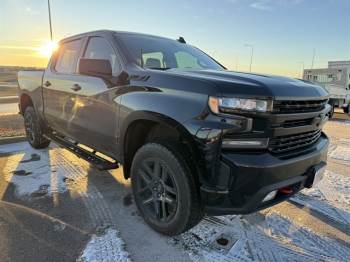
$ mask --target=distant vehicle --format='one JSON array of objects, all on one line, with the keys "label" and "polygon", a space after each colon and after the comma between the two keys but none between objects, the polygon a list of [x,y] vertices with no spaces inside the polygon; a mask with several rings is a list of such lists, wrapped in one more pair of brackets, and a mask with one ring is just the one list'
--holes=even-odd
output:
[{"label": "distant vehicle", "polygon": [[21,71],[18,75],[20,90],[20,111],[24,118],[27,139],[34,148],[45,148],[53,140],[101,169],[117,168],[119,163],[123,165],[124,177],[131,180],[135,203],[146,222],[154,229],[164,234],[173,235],[186,231],[198,223],[205,214],[214,215],[250,213],[273,205],[287,199],[305,187],[311,187],[321,179],[325,168],[329,141],[322,129],[330,109],[327,92],[321,87],[304,81],[281,77],[227,71],[223,66],[200,50],[186,43],[182,37],[177,40],[141,34],[110,31],[96,31],[67,38],[61,41],[59,50],[53,55],[45,71]]},{"label": "distant vehicle", "polygon": [[330,99],[329,102],[332,107],[331,114],[332,117],[335,107],[343,108],[344,113],[350,113],[350,61],[332,61],[328,63],[328,68],[320,69],[304,69],[303,79],[320,85],[328,91],[330,95]]}]

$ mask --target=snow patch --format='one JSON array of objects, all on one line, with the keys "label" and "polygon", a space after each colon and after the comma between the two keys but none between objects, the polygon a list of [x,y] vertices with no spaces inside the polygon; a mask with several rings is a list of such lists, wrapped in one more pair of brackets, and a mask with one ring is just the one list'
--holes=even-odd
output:
[{"label": "snow patch", "polygon": [[[266,215],[256,214],[245,216],[226,216],[210,218],[206,218],[198,225],[194,228],[178,237],[173,238],[174,243],[181,246],[187,251],[192,261],[216,261],[220,262],[233,261],[341,261],[345,261],[350,254],[350,248],[339,244],[336,240],[322,236],[308,229],[295,224],[288,219],[275,212],[268,212]],[[223,235],[228,236],[235,241],[233,245],[228,251],[224,248],[218,250],[217,245],[212,245],[213,241]]]},{"label": "snow patch", "polygon": [[[331,158],[346,161],[350,161],[350,147],[348,146],[344,146],[340,144],[328,155],[331,157]],[[347,143],[350,141],[342,141]]]},{"label": "snow patch", "polygon": [[338,174],[328,170],[325,177],[322,182],[318,186],[318,188],[325,197],[325,199],[329,201],[336,206],[349,212],[350,212],[350,177]]},{"label": "snow patch", "polygon": [[326,170],[324,177],[320,182],[315,188],[301,190],[302,191],[291,199],[296,202],[323,213],[333,218],[334,219],[346,224],[350,223],[350,177],[338,174],[335,173],[329,170]]},{"label": "snow patch", "polygon": [[102,236],[93,235],[91,239],[86,246],[81,256],[78,260],[80,262],[90,262],[94,261],[113,262],[119,262],[130,261],[128,252],[125,251],[125,244],[123,240],[119,237],[119,233],[116,229],[108,228]]},{"label": "snow patch", "polygon": [[19,197],[38,196],[51,195],[54,193],[64,193],[67,189],[66,179],[76,181],[78,181],[86,178],[89,166],[76,157],[65,149],[57,148],[53,150],[48,149],[42,150],[36,150],[32,148],[26,143],[18,143],[5,146],[0,146],[0,152],[12,155],[7,157],[7,161],[3,170],[3,174],[6,181],[15,185],[16,187],[16,195]]}]

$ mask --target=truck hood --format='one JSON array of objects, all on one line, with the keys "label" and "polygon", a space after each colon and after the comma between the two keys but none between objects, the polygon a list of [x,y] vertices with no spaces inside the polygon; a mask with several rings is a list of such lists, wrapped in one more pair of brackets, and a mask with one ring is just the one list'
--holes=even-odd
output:
[{"label": "truck hood", "polygon": [[328,93],[321,87],[306,81],[285,77],[247,73],[219,70],[186,70],[182,71],[176,70],[169,70],[165,72],[172,74],[180,74],[187,77],[208,81],[215,85],[222,96],[241,96],[246,97],[246,96],[263,98],[261,97],[272,98],[277,100],[296,99],[316,99],[328,97]]}]

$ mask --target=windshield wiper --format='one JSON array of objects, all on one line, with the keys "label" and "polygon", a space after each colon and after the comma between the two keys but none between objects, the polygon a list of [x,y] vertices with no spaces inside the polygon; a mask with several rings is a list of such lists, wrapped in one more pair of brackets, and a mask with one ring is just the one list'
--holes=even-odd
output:
[{"label": "windshield wiper", "polygon": [[170,67],[162,67],[164,68],[160,67],[145,67],[145,68],[157,70],[162,70],[163,71],[168,70],[173,68]]}]

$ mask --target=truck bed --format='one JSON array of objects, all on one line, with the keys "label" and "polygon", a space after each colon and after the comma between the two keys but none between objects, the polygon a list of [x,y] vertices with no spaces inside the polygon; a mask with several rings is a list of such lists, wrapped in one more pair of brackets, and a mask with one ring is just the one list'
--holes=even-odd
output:
[{"label": "truck bed", "polygon": [[38,88],[41,87],[42,83],[43,73],[44,75],[44,70],[36,70],[34,71],[19,71],[18,73],[18,77],[19,89],[22,90],[33,91]]}]

